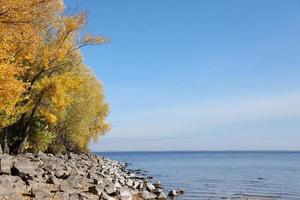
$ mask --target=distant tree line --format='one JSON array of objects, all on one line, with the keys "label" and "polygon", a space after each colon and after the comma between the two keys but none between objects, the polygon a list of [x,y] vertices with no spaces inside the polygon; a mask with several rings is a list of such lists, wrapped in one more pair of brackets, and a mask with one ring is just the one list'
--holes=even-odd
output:
[{"label": "distant tree line", "polygon": [[107,43],[107,39],[102,37],[95,37],[90,34],[81,35],[80,31],[86,23],[86,13],[78,13],[72,16],[64,14],[64,4],[62,0],[0,0],[0,150],[6,153],[20,154],[18,153],[43,151],[55,153],[74,152],[86,152],[91,141],[97,140],[100,135],[107,132],[111,127],[104,121],[110,109],[104,99],[102,83],[97,80],[92,72],[84,65],[82,56],[79,49],[85,46]]}]

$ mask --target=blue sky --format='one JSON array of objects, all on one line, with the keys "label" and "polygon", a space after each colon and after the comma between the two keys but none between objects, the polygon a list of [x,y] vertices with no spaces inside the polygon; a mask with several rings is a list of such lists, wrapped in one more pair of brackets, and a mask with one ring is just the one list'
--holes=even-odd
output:
[{"label": "blue sky", "polygon": [[292,0],[209,0],[205,1],[193,0],[153,0],[149,1],[133,0],[120,1],[114,0],[66,0],[66,8],[89,11],[89,20],[86,31],[111,38],[111,42],[105,45],[83,48],[86,65],[90,66],[105,86],[106,98],[110,105],[111,111],[108,121],[112,124],[113,130],[91,147],[93,151],[161,150],[300,150],[300,1]]}]

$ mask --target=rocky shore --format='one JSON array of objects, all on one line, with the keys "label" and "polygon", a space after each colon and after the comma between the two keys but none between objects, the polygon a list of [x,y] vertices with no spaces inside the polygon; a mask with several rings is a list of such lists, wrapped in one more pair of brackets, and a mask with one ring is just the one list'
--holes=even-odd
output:
[{"label": "rocky shore", "polygon": [[[45,154],[40,152],[37,154],[28,154],[13,156],[4,154],[0,156],[0,200],[6,199],[11,200],[33,199],[46,200],[87,200],[91,199],[112,200],[132,200],[155,199],[167,199],[167,195],[164,192],[161,182],[151,183],[151,177],[147,177],[146,174],[139,170],[128,170],[126,164],[91,154],[77,154],[59,155],[55,156],[51,154]],[[169,195],[176,195],[177,191],[171,191]]]}]

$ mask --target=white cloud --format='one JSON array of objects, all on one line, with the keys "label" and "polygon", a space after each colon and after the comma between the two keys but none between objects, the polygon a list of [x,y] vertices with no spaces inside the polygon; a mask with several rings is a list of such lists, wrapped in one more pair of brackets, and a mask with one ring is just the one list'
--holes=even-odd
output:
[{"label": "white cloud", "polygon": [[160,108],[153,110],[144,110],[140,113],[136,113],[129,116],[125,116],[119,120],[124,122],[115,126],[109,137],[158,137],[174,135],[184,132],[193,132],[213,126],[231,123],[238,123],[250,121],[259,121],[290,117],[296,117],[300,116],[300,94],[296,93],[278,96],[254,97],[245,97],[215,100],[212,102],[201,102],[188,105],[180,105],[169,107]]}]

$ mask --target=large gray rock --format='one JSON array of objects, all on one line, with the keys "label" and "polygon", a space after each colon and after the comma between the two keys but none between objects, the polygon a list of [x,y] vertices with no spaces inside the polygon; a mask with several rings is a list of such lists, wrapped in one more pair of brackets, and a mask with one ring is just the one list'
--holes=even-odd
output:
[{"label": "large gray rock", "polygon": [[0,156],[0,174],[4,173],[9,174],[11,173],[12,161],[12,160],[11,156],[7,155],[8,154],[4,154]]},{"label": "large gray rock", "polygon": [[34,199],[41,200],[41,199],[45,200],[52,199],[52,196],[50,190],[49,190],[42,188],[33,188],[32,191],[32,197],[33,195]]},{"label": "large gray rock", "polygon": [[132,195],[128,187],[122,187],[120,190],[120,200],[132,200]]},{"label": "large gray rock", "polygon": [[116,199],[108,195],[107,193],[103,192],[100,199],[103,200],[116,200]]},{"label": "large gray rock", "polygon": [[70,200],[70,197],[68,193],[64,192],[57,192],[56,194],[56,198],[53,199],[64,200]]},{"label": "large gray rock", "polygon": [[147,190],[151,192],[155,190],[155,187],[152,183],[148,182],[147,184],[146,182],[146,188],[149,189]]},{"label": "large gray rock", "polygon": [[157,199],[162,200],[166,200],[167,199],[167,195],[163,192],[161,192],[157,197]]},{"label": "large gray rock", "polygon": [[25,193],[26,189],[26,185],[24,181],[19,177],[15,176],[12,176],[4,174],[5,175],[0,175],[0,197],[2,197],[8,195],[17,195]]},{"label": "large gray rock", "polygon": [[110,195],[112,195],[116,193],[117,192],[114,182],[113,184],[112,182],[108,184],[105,188],[106,193]]},{"label": "large gray rock", "polygon": [[98,185],[93,185],[95,186],[90,186],[88,189],[89,192],[95,195],[100,196],[101,196],[101,195],[104,190],[104,188]]},{"label": "large gray rock", "polygon": [[149,192],[149,191],[144,190],[142,193],[142,198],[145,200],[151,200],[156,199],[157,195],[154,194]]},{"label": "large gray rock", "polygon": [[14,159],[12,171],[13,175],[17,175],[24,179],[32,179],[32,178],[35,174],[35,167],[33,163],[31,160],[21,157]]},{"label": "large gray rock", "polygon": [[169,190],[168,196],[174,197],[178,195],[177,191],[175,190],[171,190],[170,192]]},{"label": "large gray rock", "polygon": [[72,193],[76,192],[76,191],[81,189],[82,187],[82,186],[79,182],[67,179],[68,180],[64,180],[61,182],[59,187],[61,191],[69,193],[69,194]]}]

